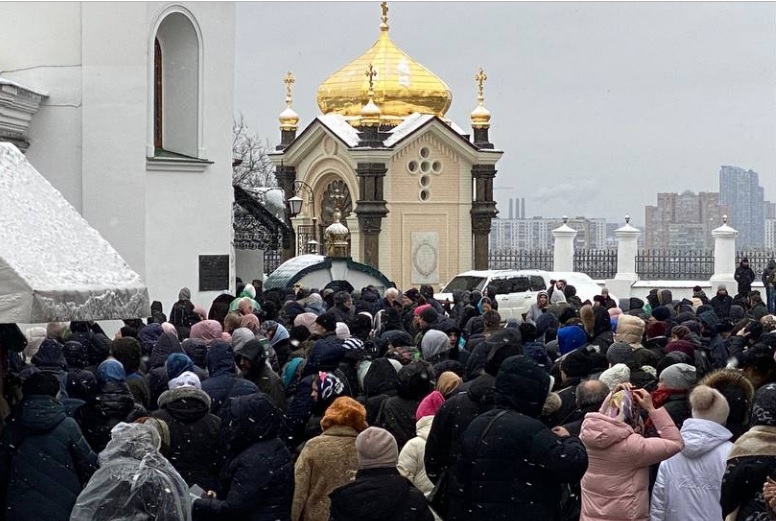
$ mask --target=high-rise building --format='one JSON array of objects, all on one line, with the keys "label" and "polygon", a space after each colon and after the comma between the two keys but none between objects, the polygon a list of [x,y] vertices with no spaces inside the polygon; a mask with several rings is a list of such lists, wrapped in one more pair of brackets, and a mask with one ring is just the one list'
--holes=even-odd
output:
[{"label": "high-rise building", "polygon": [[[559,227],[563,224],[562,218],[554,218],[532,217],[532,218],[494,219],[492,223],[490,238],[490,251],[509,249],[548,249],[553,247],[553,241],[552,230]],[[605,218],[595,218],[577,217],[568,219],[567,225],[578,231],[575,241],[575,249],[602,249],[607,247],[607,224]]]},{"label": "high-rise building", "polygon": [[657,205],[649,205],[645,207],[645,223],[644,246],[649,249],[713,249],[713,238],[710,231],[722,224],[723,215],[727,213],[727,207],[719,204],[719,194],[712,192],[701,192],[696,194],[688,190],[682,193],[657,193]]},{"label": "high-rise building", "polygon": [[776,250],[776,218],[770,218],[765,220],[765,229],[764,248],[771,251]]},{"label": "high-rise building", "polygon": [[765,220],[764,189],[759,183],[759,177],[756,172],[732,166],[722,166],[720,170],[719,184],[720,188],[719,199],[720,204],[728,206],[730,210],[728,223],[739,232],[736,241],[737,248],[759,248],[764,246]]}]

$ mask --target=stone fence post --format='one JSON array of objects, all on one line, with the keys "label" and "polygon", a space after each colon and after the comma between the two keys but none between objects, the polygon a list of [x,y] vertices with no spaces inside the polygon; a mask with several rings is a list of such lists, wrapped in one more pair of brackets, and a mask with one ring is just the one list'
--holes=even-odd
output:
[{"label": "stone fence post", "polygon": [[734,278],[736,254],[735,241],[738,231],[727,225],[727,215],[723,215],[723,225],[711,231],[714,241],[714,272],[710,280],[711,292],[716,294],[717,288],[721,284],[725,285],[730,295],[735,295],[737,292],[737,284]]},{"label": "stone fence post", "polygon": [[639,280],[638,274],[636,272],[636,257],[638,253],[638,240],[641,234],[640,230],[630,225],[630,216],[626,215],[625,220],[625,225],[615,231],[615,235],[618,243],[617,262],[617,272],[614,278],[606,281],[607,287],[613,295],[620,299],[626,299],[632,296],[632,285]]},{"label": "stone fence post", "polygon": [[563,225],[551,231],[554,239],[553,271],[560,272],[570,272],[574,270],[574,240],[578,232],[567,225],[568,217],[563,216]]}]

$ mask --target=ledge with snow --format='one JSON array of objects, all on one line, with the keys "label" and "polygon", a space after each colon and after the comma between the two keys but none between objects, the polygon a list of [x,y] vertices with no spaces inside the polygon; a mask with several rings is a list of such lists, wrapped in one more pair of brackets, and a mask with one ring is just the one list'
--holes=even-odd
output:
[{"label": "ledge with snow", "polygon": [[140,278],[111,246],[26,159],[19,149],[9,143],[0,143],[0,323],[43,323],[53,321],[124,319],[146,317],[150,314],[147,288]]}]

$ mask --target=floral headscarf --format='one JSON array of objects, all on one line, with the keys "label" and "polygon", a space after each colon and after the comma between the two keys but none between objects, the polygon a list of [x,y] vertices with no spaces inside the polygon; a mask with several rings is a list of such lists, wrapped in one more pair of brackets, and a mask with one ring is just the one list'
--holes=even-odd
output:
[{"label": "floral headscarf", "polygon": [[344,383],[337,377],[330,373],[323,372],[319,372],[316,385],[316,389],[319,400],[326,401],[333,397],[341,394],[344,390]]},{"label": "floral headscarf", "polygon": [[600,408],[599,412],[607,416],[618,420],[631,426],[637,434],[643,434],[644,430],[644,423],[639,413],[638,404],[634,399],[631,391],[624,389],[614,393],[610,393],[604,401]]}]

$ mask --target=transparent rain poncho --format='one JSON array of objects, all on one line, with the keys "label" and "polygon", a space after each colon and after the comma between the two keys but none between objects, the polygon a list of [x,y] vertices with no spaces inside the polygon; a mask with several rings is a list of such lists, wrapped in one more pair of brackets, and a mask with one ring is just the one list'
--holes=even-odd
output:
[{"label": "transparent rain poncho", "polygon": [[169,462],[159,453],[160,435],[151,425],[119,423],[111,430],[111,440],[99,455],[99,468],[79,496],[69,521],[191,521],[191,512],[189,491],[185,482]]}]

